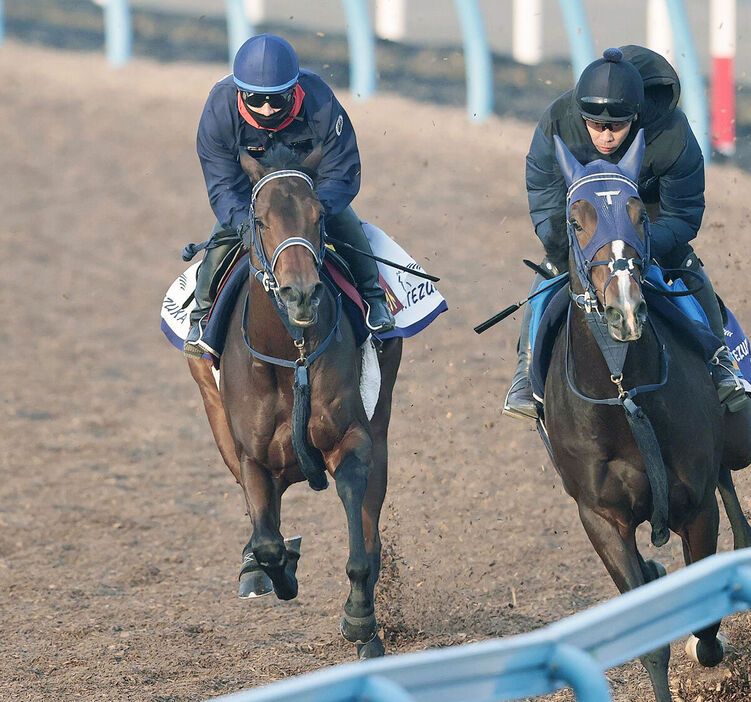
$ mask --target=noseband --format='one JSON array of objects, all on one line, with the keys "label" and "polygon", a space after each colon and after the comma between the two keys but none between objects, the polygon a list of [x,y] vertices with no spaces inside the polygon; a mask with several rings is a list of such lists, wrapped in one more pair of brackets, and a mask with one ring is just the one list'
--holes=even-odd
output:
[{"label": "noseband", "polygon": [[[594,311],[602,315],[591,273],[594,266],[607,265],[610,273],[603,288],[603,295],[618,272],[627,271],[632,279],[640,285],[641,277],[646,273],[650,260],[650,239],[647,220],[645,224],[645,239],[641,239],[632,224],[626,208],[629,197],[639,197],[637,184],[620,173],[598,173],[585,176],[573,182],[567,191],[566,220],[569,244],[574,254],[577,275],[584,289],[584,294],[570,293],[574,302],[588,313]],[[582,249],[570,218],[571,203],[584,199],[593,206],[598,217],[596,230],[589,242]],[[621,241],[635,249],[640,258],[613,257],[608,260],[592,261],[593,256],[604,246],[615,241]],[[637,267],[642,273],[638,279],[635,274]]]},{"label": "noseband", "polygon": [[251,193],[251,201],[249,214],[251,238],[251,244],[260,264],[261,268],[257,269],[249,262],[250,268],[256,278],[260,281],[267,292],[273,292],[279,303],[278,291],[280,286],[275,274],[275,267],[282,252],[293,246],[300,246],[308,250],[313,256],[317,270],[320,270],[325,252],[324,223],[323,217],[321,218],[319,236],[320,244],[317,250],[312,243],[300,236],[287,238],[278,245],[269,259],[265,251],[262,238],[258,230],[255,212],[255,204],[259,192],[264,185],[273,180],[280,178],[294,177],[303,179],[314,190],[313,180],[306,174],[300,171],[288,169],[272,172],[261,178],[254,186]]}]

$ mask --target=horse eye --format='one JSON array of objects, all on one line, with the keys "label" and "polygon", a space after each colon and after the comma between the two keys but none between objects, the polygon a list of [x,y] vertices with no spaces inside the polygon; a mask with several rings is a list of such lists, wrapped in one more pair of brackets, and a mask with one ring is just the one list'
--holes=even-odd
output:
[{"label": "horse eye", "polygon": [[582,231],[582,228],[580,224],[574,219],[572,219],[571,222],[572,225],[576,232],[577,231]]}]

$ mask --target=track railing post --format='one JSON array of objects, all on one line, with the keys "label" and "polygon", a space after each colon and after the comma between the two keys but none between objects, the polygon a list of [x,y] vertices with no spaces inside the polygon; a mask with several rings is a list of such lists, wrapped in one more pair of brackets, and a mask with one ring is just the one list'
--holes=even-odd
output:
[{"label": "track railing post", "polygon": [[248,17],[248,14],[243,0],[226,0],[226,17],[228,37],[228,50],[230,67],[233,64],[235,55],[244,42],[254,34],[254,29]]},{"label": "track railing post", "polygon": [[128,0],[104,0],[104,16],[106,56],[108,61],[113,67],[122,66],[130,60],[132,52],[132,29],[130,8]]},{"label": "track railing post", "polygon": [[558,0],[565,26],[572,59],[572,69],[575,84],[585,67],[595,59],[594,44],[585,8],[581,0]]},{"label": "track railing post", "polygon": [[467,107],[470,120],[477,122],[486,120],[493,111],[493,76],[491,56],[485,32],[481,11],[477,0],[455,0],[455,4],[460,21],[463,39],[467,90]]},{"label": "track railing post", "polygon": [[347,21],[347,30],[350,65],[350,92],[356,99],[367,100],[375,91],[377,82],[376,75],[375,39],[367,0],[343,0]]},{"label": "track railing post", "polygon": [[555,648],[548,665],[549,670],[552,678],[566,682],[574,691],[578,702],[613,702],[610,693],[606,678],[601,668],[592,657],[580,649],[567,644],[558,644]]},{"label": "track railing post", "polygon": [[702,75],[684,5],[682,0],[667,0],[669,14],[674,36],[674,44],[682,48],[676,52],[676,61],[681,83],[681,98],[686,115],[703,154],[705,163],[709,163],[711,153],[707,106]]},{"label": "track railing post", "polygon": [[3,44],[5,32],[4,27],[4,0],[0,0],[0,44]]}]

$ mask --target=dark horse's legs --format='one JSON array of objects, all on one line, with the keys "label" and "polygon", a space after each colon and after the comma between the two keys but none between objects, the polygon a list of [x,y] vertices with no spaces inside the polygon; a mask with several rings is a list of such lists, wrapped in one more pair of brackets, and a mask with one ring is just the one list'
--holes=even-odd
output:
[{"label": "dark horse's legs", "polygon": [[[373,466],[369,476],[362,511],[365,546],[370,566],[367,588],[370,597],[374,598],[374,588],[379,576],[381,563],[381,542],[379,532],[379,519],[387,487],[387,471],[388,457],[387,444],[388,428],[391,414],[392,394],[401,358],[402,341],[398,338],[385,341],[379,354],[382,379],[381,389],[378,401],[371,423],[371,431],[373,443]],[[385,652],[381,638],[377,634],[368,644],[358,644],[358,656],[362,659],[382,656]]]},{"label": "dark horse's legs", "polygon": [[354,450],[346,453],[338,465],[334,473],[337,492],[343,504],[347,518],[349,537],[349,556],[346,566],[346,570],[350,583],[350,594],[344,606],[344,616],[341,623],[341,633],[348,641],[364,644],[373,639],[377,631],[372,591],[369,587],[371,568],[365,545],[363,525],[363,505],[368,479],[369,466]]},{"label": "dark horse's legs", "polygon": [[[683,541],[684,561],[688,565],[711,555],[716,552],[719,523],[719,513],[714,491],[711,491],[706,497],[695,519],[678,532]],[[722,660],[724,653],[722,644],[716,638],[720,625],[719,621],[701,630],[693,633],[699,642],[692,642],[691,638],[687,647],[687,652],[703,666],[715,666]],[[695,643],[695,651],[690,650]]]},{"label": "dark horse's legs", "polygon": [[277,597],[284,600],[293,599],[297,594],[298,586],[295,574],[300,553],[287,549],[280,531],[280,523],[281,497],[287,486],[283,481],[274,479],[260,466],[247,456],[241,456],[242,481],[248,510],[254,530],[249,545],[258,563],[271,580]]},{"label": "dark horse's legs", "polygon": [[[580,517],[589,538],[613,580],[621,593],[643,585],[649,578],[642,570],[636,544],[634,527],[620,529],[585,505],[579,504]],[[641,661],[648,673],[654,689],[657,702],[670,702],[672,696],[669,689],[667,671],[670,652],[669,645],[641,656]]]},{"label": "dark horse's legs", "polygon": [[751,529],[740,504],[734,485],[730,471],[727,467],[722,467],[719,474],[718,488],[732,529],[734,540],[734,549],[745,548],[751,546]]}]

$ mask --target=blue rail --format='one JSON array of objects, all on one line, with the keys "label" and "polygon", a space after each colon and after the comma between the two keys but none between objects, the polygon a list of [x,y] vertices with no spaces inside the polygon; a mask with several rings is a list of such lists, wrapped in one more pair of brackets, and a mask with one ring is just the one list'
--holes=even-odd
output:
[{"label": "blue rail", "polygon": [[493,70],[491,53],[488,45],[481,11],[477,0],[455,0],[456,8],[459,16],[463,39],[467,92],[467,107],[470,120],[477,122],[484,121],[493,113]]},{"label": "blue rail", "polygon": [[559,0],[559,6],[562,13],[572,60],[572,68],[575,83],[586,66],[595,59],[594,45],[587,15],[582,0]]},{"label": "blue rail", "polygon": [[243,0],[226,0],[229,65],[233,65],[235,55],[245,41],[255,34],[254,29],[247,16],[245,9]]},{"label": "blue rail", "polygon": [[493,702],[545,694],[565,686],[573,687],[579,702],[609,702],[611,698],[603,671],[635,658],[735,612],[751,608],[751,548],[717,555],[537,631],[504,639],[340,665],[252,690],[214,698],[210,702],[387,702]]},{"label": "blue rail", "polygon": [[673,45],[681,48],[675,53],[679,69],[682,92],[682,103],[688,120],[702,151],[705,163],[709,163],[711,152],[711,144],[708,109],[703,80],[690,27],[682,0],[666,0],[673,34]]},{"label": "blue rail", "polygon": [[350,63],[350,91],[353,96],[359,99],[364,100],[372,96],[375,91],[377,82],[376,77],[375,39],[367,0],[343,0],[347,21],[347,28]]}]

